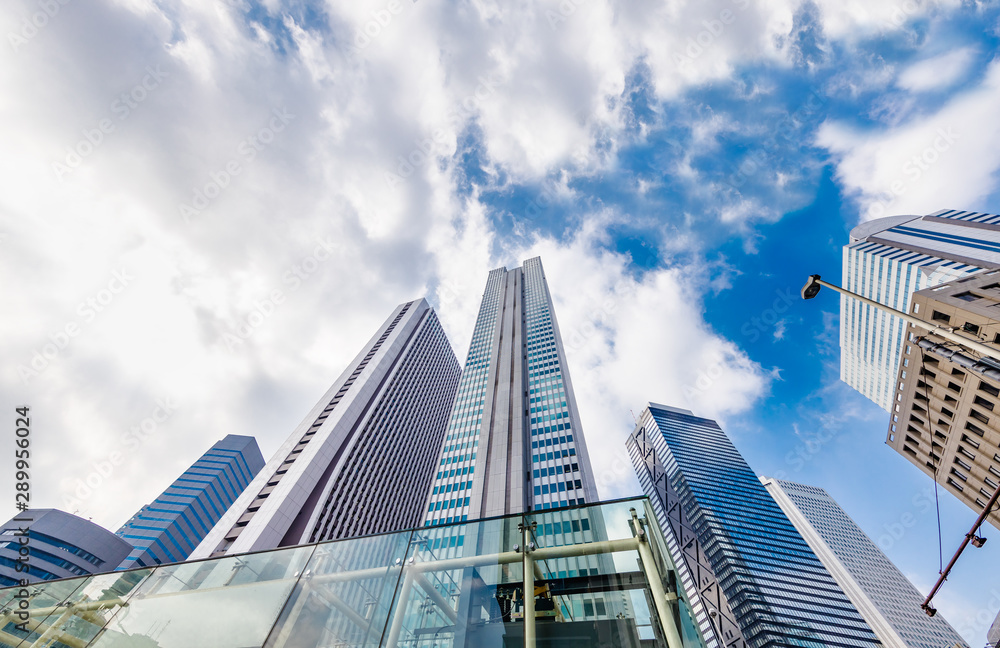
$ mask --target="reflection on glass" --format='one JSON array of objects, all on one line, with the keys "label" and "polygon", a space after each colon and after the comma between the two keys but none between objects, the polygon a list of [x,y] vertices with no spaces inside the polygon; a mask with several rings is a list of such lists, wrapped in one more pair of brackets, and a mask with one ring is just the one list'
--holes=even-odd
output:
[{"label": "reflection on glass", "polygon": [[424,528],[415,531],[404,567],[391,620],[384,637],[382,646],[439,646],[500,647],[506,645],[513,607],[521,597],[522,569],[520,554],[514,553],[513,546],[522,542],[519,528],[520,516],[508,518],[449,526]]},{"label": "reflection on glass", "polygon": [[245,648],[262,646],[314,547],[303,547],[256,554],[226,557],[207,561],[158,567],[140,586],[123,610],[112,619],[107,628],[91,645],[97,648]]},{"label": "reflection on glass", "polygon": [[[398,648],[512,648],[524,645],[526,632],[535,631],[535,645],[548,647],[705,648],[646,498],[597,505],[559,509],[308,546],[43,583],[21,588],[0,589],[0,648]],[[30,614],[25,631],[15,629],[21,600]],[[534,586],[525,598],[525,575]]]},{"label": "reflection on glass", "polygon": [[331,646],[376,647],[385,628],[393,596],[410,538],[409,532],[326,543],[318,545],[281,616],[266,644],[267,648],[314,648]]},{"label": "reflection on glass", "polygon": [[70,598],[35,631],[42,634],[37,645],[48,646],[68,646],[72,647],[85,645],[95,638],[101,630],[127,603],[128,599],[138,586],[150,573],[151,569],[135,570],[135,571],[97,575],[87,580],[84,585],[74,592]]},{"label": "reflection on glass", "polygon": [[[11,588],[13,594],[4,605],[0,619],[0,648],[15,648],[22,644],[29,645],[35,641],[49,628],[49,624],[59,618],[64,610],[59,606],[73,596],[92,576],[61,581],[36,583],[22,587]],[[26,620],[19,613],[25,612],[24,601],[27,602],[27,612],[29,616]],[[27,628],[28,632],[18,629],[18,625]]]}]

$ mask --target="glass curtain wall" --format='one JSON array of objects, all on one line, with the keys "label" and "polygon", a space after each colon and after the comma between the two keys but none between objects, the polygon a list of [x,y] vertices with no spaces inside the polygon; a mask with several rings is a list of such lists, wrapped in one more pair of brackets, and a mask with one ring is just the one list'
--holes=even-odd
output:
[{"label": "glass curtain wall", "polygon": [[[372,648],[547,647],[704,648],[646,499],[642,498],[414,530],[30,585],[0,590],[0,648]],[[605,530],[598,539],[588,530],[598,525]],[[600,560],[576,560],[585,556],[600,556]]]}]

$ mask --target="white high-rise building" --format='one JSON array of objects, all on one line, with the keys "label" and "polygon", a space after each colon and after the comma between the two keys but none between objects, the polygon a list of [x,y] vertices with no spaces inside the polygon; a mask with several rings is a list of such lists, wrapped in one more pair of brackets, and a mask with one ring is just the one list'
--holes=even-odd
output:
[{"label": "white high-rise building", "polygon": [[239,553],[394,531],[419,525],[460,375],[459,364],[433,309],[423,298],[397,306],[374,335],[195,550],[190,558]]},{"label": "white high-rise building", "polygon": [[536,257],[513,269],[499,268],[490,272],[425,512],[426,526],[595,502],[597,495],[562,342],[541,260]]},{"label": "white high-rise building", "polygon": [[878,637],[885,648],[950,648],[956,645],[967,645],[940,614],[929,618],[920,607],[924,598],[909,581],[833,499],[825,490],[815,487],[762,477],[765,487]]},{"label": "white high-rise building", "polygon": [[[927,216],[904,215],[881,218],[861,224],[852,230],[849,244],[843,248],[842,286],[846,289],[906,313],[912,292],[957,279],[985,268],[1000,268],[1000,216],[975,212],[943,210]],[[884,409],[889,410],[893,395],[905,325],[902,320],[846,296],[841,296],[841,379]]]}]

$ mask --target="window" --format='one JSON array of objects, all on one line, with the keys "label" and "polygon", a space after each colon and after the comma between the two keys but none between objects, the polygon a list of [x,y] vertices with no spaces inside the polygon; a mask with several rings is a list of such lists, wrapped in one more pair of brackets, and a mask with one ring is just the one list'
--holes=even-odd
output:
[{"label": "window", "polygon": [[937,321],[950,322],[950,316],[946,314],[940,312],[936,310],[932,310],[932,320]]},{"label": "window", "polygon": [[984,430],[981,428],[970,422],[967,422],[965,428],[966,429],[976,434],[981,437],[985,436],[984,435]]},{"label": "window", "polygon": [[963,377],[967,374],[956,367],[952,370],[951,375],[961,377]]},{"label": "window", "polygon": [[971,471],[972,468],[970,464],[956,457],[954,461],[955,464],[960,466],[967,471]]},{"label": "window", "polygon": [[962,441],[968,444],[974,448],[977,449],[980,447],[979,442],[976,441],[964,434],[962,436]]},{"label": "window", "polygon": [[974,404],[978,405],[987,409],[993,412],[994,405],[989,401],[977,395],[974,399]]},{"label": "window", "polygon": [[1000,389],[986,382],[981,381],[979,385],[979,389],[984,392],[996,397],[1000,396]]},{"label": "window", "polygon": [[953,467],[951,470],[951,474],[958,477],[960,479],[964,482],[966,482],[968,478],[968,477]]},{"label": "window", "polygon": [[962,327],[963,331],[976,335],[978,335],[980,331],[980,327],[979,326],[969,322],[965,322]]},{"label": "window", "polygon": [[964,491],[964,487],[953,479],[949,477],[947,480],[947,484],[953,487],[959,491]]},{"label": "window", "polygon": [[970,409],[970,416],[975,419],[983,423],[989,423],[989,418],[985,415],[981,413],[974,409]]},{"label": "window", "polygon": [[970,302],[976,301],[979,297],[970,292],[967,291],[954,295],[955,298]]}]

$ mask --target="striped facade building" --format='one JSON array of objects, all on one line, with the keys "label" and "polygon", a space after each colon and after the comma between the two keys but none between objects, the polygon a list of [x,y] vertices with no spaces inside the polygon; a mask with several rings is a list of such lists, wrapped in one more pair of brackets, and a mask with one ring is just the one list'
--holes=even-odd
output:
[{"label": "striped facade building", "polygon": [[255,439],[247,436],[229,435],[214,445],[149,505],[144,506],[116,532],[118,536],[135,547],[117,569],[128,569],[186,560],[198,545],[263,467],[264,461]]},{"label": "striped facade building", "polygon": [[398,305],[339,377],[295,429],[244,493],[212,530],[194,553],[195,558],[238,553],[388,532],[419,525],[459,379],[460,366],[435,313],[426,300],[420,299]]},{"label": "striped facade building", "polygon": [[649,403],[626,443],[644,491],[651,500],[697,626],[708,648],[785,646],[859,648],[880,648],[875,634],[715,421],[698,417],[687,410]]},{"label": "striped facade building", "polygon": [[424,526],[595,502],[597,494],[562,342],[541,260],[536,257],[513,269],[500,268],[490,271],[458,391],[424,513]]},{"label": "striped facade building", "polygon": [[[852,230],[849,244],[843,248],[842,285],[845,289],[906,313],[913,292],[960,278],[983,269],[1000,267],[1000,215],[954,210],[943,210],[927,216],[904,215],[881,218],[861,224]],[[845,296],[841,296],[841,379],[888,412],[892,401],[905,325],[902,320]]]}]

